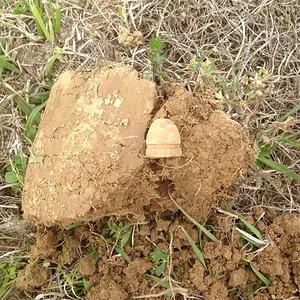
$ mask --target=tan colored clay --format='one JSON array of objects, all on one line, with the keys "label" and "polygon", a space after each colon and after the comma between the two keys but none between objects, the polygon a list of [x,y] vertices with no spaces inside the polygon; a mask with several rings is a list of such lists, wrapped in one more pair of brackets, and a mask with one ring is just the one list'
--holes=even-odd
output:
[{"label": "tan colored clay", "polygon": [[177,157],[182,156],[182,151],[180,147],[181,140],[179,132],[177,127],[171,119],[160,118],[153,121],[149,129],[146,139],[146,146],[147,144],[146,153],[146,157],[153,158],[173,157]]}]

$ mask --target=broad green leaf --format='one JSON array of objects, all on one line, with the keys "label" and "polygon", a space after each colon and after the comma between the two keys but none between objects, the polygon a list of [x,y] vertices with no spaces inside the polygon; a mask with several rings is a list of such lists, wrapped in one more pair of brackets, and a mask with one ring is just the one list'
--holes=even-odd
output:
[{"label": "broad green leaf", "polygon": [[26,123],[26,130],[29,130],[30,127],[34,125],[37,126],[39,125],[40,121],[41,113],[40,113],[43,108],[47,105],[47,101],[45,101],[45,102],[38,106],[34,108],[30,114]]},{"label": "broad green leaf", "polygon": [[14,102],[15,102],[26,116],[29,117],[29,116],[31,112],[34,108],[33,106],[32,106],[19,96],[17,95],[13,97]]},{"label": "broad green leaf", "polygon": [[161,276],[164,272],[166,263],[165,262],[163,263],[157,268],[156,267],[156,272],[158,276]]},{"label": "broad green leaf", "polygon": [[26,129],[25,138],[30,145],[32,145],[38,130],[37,128],[33,127],[29,128],[27,131]]},{"label": "broad green leaf", "polygon": [[235,92],[237,90],[240,78],[240,72],[239,72],[234,76],[233,83],[233,88]]},{"label": "broad green leaf", "polygon": [[145,276],[149,278],[155,282],[160,284],[162,287],[166,288],[170,288],[170,286],[169,282],[165,281],[162,281],[164,280],[160,278],[150,274],[145,274]]},{"label": "broad green leaf", "polygon": [[120,245],[122,247],[127,244],[130,240],[132,232],[132,226],[130,226],[130,227],[125,233],[121,240]]},{"label": "broad green leaf", "polygon": [[44,92],[36,93],[29,95],[29,103],[32,104],[40,104],[46,101],[47,100],[48,100],[50,93],[50,91],[48,91]]},{"label": "broad green leaf", "polygon": [[93,286],[89,283],[90,282],[85,279],[83,279],[83,284],[84,288],[86,291],[90,291]]},{"label": "broad green leaf", "polygon": [[16,174],[13,172],[6,172],[5,177],[6,182],[10,184],[16,183],[18,182],[18,178]]}]

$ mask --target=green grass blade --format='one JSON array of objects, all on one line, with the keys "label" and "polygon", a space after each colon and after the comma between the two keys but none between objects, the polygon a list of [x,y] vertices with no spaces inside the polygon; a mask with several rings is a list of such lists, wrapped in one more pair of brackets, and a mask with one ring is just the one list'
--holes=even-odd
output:
[{"label": "green grass blade", "polygon": [[62,53],[62,49],[60,48],[58,48],[57,51],[57,53],[50,58],[47,63],[44,73],[44,77],[47,78],[51,76],[53,70],[53,66],[56,60],[61,57]]},{"label": "green grass blade", "polygon": [[28,118],[34,108],[32,106],[19,96],[14,96],[13,99],[14,101],[19,107]]},{"label": "green grass blade", "polygon": [[285,142],[296,148],[300,148],[300,142],[299,142],[295,140],[288,140]]},{"label": "green grass blade", "polygon": [[272,281],[271,281],[267,278],[259,271],[257,269],[250,261],[249,264],[252,270],[256,275],[264,284],[268,286],[268,285],[272,285]]},{"label": "green grass blade", "polygon": [[285,114],[285,115],[278,119],[278,122],[284,122],[289,116],[293,114],[299,110],[300,110],[300,105],[296,105],[295,107]]},{"label": "green grass blade", "polygon": [[45,102],[38,106],[34,108],[30,114],[26,123],[26,130],[28,130],[31,126],[35,125],[38,126],[40,122],[41,113],[40,115],[40,113],[43,108],[47,105],[47,101],[45,101]]},{"label": "green grass blade", "polygon": [[260,154],[257,158],[257,160],[263,163],[269,167],[297,181],[300,181],[300,175],[299,175],[284,165],[280,163],[276,162],[261,155]]},{"label": "green grass blade", "polygon": [[251,244],[257,247],[258,248],[262,247],[261,246],[260,244],[256,242],[252,239],[245,235],[241,233],[241,237]]},{"label": "green grass blade", "polygon": [[206,270],[206,268],[207,268],[203,254],[201,252],[191,237],[186,230],[182,227],[181,228],[183,231],[190,244],[197,256],[200,261]]},{"label": "green grass blade", "polygon": [[0,56],[0,68],[2,68],[18,74],[20,73],[19,67],[18,69],[13,63],[9,62],[7,58],[4,56]]},{"label": "green grass blade", "polygon": [[30,8],[33,15],[38,25],[41,29],[47,40],[52,41],[51,36],[48,30],[47,29],[45,24],[43,20],[39,10],[35,4],[31,3],[30,4]]},{"label": "green grass blade", "polygon": [[36,93],[29,95],[29,103],[32,104],[40,104],[46,101],[47,100],[48,100],[50,93],[50,91],[48,91],[44,92]]},{"label": "green grass blade", "polygon": [[65,229],[68,230],[68,231],[73,229],[85,223],[85,221],[78,221],[66,227]]},{"label": "green grass blade", "polygon": [[56,7],[56,16],[54,26],[54,31],[55,33],[59,33],[61,29],[61,23],[62,25],[61,16],[61,11],[57,0]]},{"label": "green grass blade", "polygon": [[174,203],[177,208],[193,223],[197,226],[199,230],[203,231],[203,232],[210,240],[215,242],[218,241],[216,237],[211,233],[202,225],[193,218],[178,204],[171,198],[171,199]]},{"label": "green grass blade", "polygon": [[263,237],[259,230],[254,226],[248,222],[246,221],[244,217],[240,215],[239,218],[245,225],[259,240],[263,240]]},{"label": "green grass blade", "polygon": [[131,261],[129,257],[122,248],[118,247],[115,248],[118,253],[129,263],[131,263]]},{"label": "green grass blade", "polygon": [[53,23],[50,17],[48,22],[49,24],[49,28],[50,40],[48,41],[53,41],[54,39],[55,34],[54,32]]},{"label": "green grass blade", "polygon": [[203,250],[203,231],[201,230],[199,230],[199,244],[200,250]]}]

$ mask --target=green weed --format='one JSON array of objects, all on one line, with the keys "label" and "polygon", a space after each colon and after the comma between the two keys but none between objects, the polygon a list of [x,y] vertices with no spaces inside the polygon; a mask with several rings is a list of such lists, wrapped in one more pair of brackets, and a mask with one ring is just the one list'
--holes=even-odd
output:
[{"label": "green weed", "polygon": [[263,240],[263,237],[259,230],[254,226],[247,221],[246,221],[244,217],[240,215],[239,218],[250,231],[260,240]]},{"label": "green weed", "polygon": [[299,175],[289,168],[283,164],[278,162],[273,161],[273,160],[262,155],[259,155],[257,158],[258,161],[275,170],[281,173],[286,176],[291,178],[297,181],[300,181],[300,175]]},{"label": "green weed", "polygon": [[153,35],[150,41],[150,48],[149,57],[152,63],[156,65],[161,65],[164,61],[166,59],[167,53],[165,50],[165,43],[161,38],[154,36]]},{"label": "green weed", "polygon": [[150,274],[145,274],[145,276],[149,278],[155,282],[159,284],[163,287],[169,289],[170,287],[170,283],[167,281],[163,279]]},{"label": "green weed", "polygon": [[147,77],[153,77],[152,71],[153,72],[155,77],[160,80],[160,79],[164,79],[166,78],[166,74],[162,69],[162,65],[165,60],[167,56],[167,52],[165,48],[165,43],[160,37],[152,36],[151,40],[150,41],[150,49],[148,54],[151,62],[153,71],[151,69],[151,73],[149,70],[143,74],[144,78]]},{"label": "green weed", "polygon": [[66,227],[66,230],[69,231],[76,228],[81,225],[85,223],[85,221],[78,221]]},{"label": "green weed", "polygon": [[46,101],[41,104],[33,109],[30,114],[27,120],[25,128],[25,138],[27,142],[28,142],[31,146],[33,142],[37,133],[39,124],[40,124],[41,114],[42,111],[45,107],[47,103],[47,101]]},{"label": "green weed", "polygon": [[0,299],[5,300],[3,299],[8,299],[9,296],[14,289],[16,278],[17,278],[18,268],[15,262],[13,262],[13,261],[9,263],[5,262],[0,262]]},{"label": "green weed", "polygon": [[130,244],[131,242],[131,237],[133,228],[129,221],[126,219],[124,219],[120,221],[109,220],[103,230],[103,233],[104,237],[108,238],[112,238],[116,240],[116,242],[120,247],[124,247],[126,244]]},{"label": "green weed", "polygon": [[[48,98],[50,93],[50,86],[47,86],[42,89],[47,89],[49,90],[36,93],[32,94],[28,96],[28,102],[10,86],[7,83],[5,86],[9,94],[13,94],[13,100],[27,117],[24,133],[24,137],[28,144],[32,145],[38,130],[38,128],[41,118],[42,110],[46,107]],[[45,158],[31,155],[30,160],[24,153],[19,153],[14,156],[10,161],[10,166],[6,169],[5,179],[7,183],[18,183],[20,187],[23,187],[25,174],[28,163],[34,163],[42,161]]]},{"label": "green weed", "polygon": [[10,165],[7,169],[6,173],[5,174],[5,179],[7,183],[12,184],[17,183],[21,187],[23,187],[24,183],[24,178],[28,161],[28,157],[24,154],[23,153],[19,153],[19,154],[14,155],[13,159],[10,160]]},{"label": "green weed", "polygon": [[[78,299],[83,299],[86,295],[88,291],[90,291],[93,286],[85,279],[79,274],[77,273],[69,273],[65,271],[62,271],[63,275],[63,277],[66,282],[64,286],[64,290],[68,297],[72,299],[74,298],[73,296]],[[58,273],[60,268],[58,268],[57,271]]]},{"label": "green weed", "polygon": [[131,261],[129,257],[124,250],[124,246],[128,244],[131,245],[131,241],[133,228],[133,226],[126,218],[120,221],[109,220],[106,224],[104,228],[102,233],[105,238],[109,238],[114,240],[113,243],[113,250],[114,250],[122,256],[126,261],[130,263]]},{"label": "green weed", "polygon": [[164,273],[164,271],[166,266],[169,262],[169,255],[163,251],[158,248],[155,248],[150,254],[150,261],[152,261],[156,267],[155,271],[159,277],[160,276]]},{"label": "green weed", "polygon": [[23,3],[26,9],[28,8],[35,20],[37,28],[37,34],[40,36],[44,36],[49,41],[53,41],[56,33],[59,33],[61,29],[61,12],[60,7],[57,0],[55,4],[53,4],[52,1],[25,0]]},{"label": "green weed", "polygon": [[129,264],[131,261],[131,260],[124,250],[120,247],[116,247],[115,249]]},{"label": "green weed", "polygon": [[263,238],[263,236],[259,230],[253,225],[246,221],[244,217],[240,215],[238,217],[243,224],[244,224],[246,228],[249,232],[246,231],[236,226],[235,229],[241,234],[241,238],[242,238],[251,244],[258,248],[260,248],[263,246],[267,245],[269,242],[268,240]]}]

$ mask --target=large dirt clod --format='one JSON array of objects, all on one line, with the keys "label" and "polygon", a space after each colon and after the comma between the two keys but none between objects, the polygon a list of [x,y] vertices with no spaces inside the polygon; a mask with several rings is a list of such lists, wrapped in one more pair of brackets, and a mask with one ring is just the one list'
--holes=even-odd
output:
[{"label": "large dirt clod", "polygon": [[[185,210],[200,221],[207,218],[217,200],[218,193],[229,187],[237,178],[254,161],[254,156],[241,126],[227,117],[223,112],[215,108],[211,101],[211,94],[204,91],[201,95],[196,97],[189,93],[181,86],[174,85],[166,91],[166,100],[153,118],[152,114],[157,109],[156,102],[158,97],[154,83],[139,78],[137,72],[128,67],[117,66],[89,73],[81,73],[67,72],[60,77],[54,86],[32,150],[33,156],[28,166],[23,197],[23,207],[25,215],[32,220],[48,224],[57,223],[68,224],[75,221],[96,219],[111,215],[131,215],[140,220],[149,212],[171,210],[177,210],[170,198],[174,198]],[[145,157],[145,138],[151,119],[168,118],[178,127],[181,137],[182,157],[151,160]]]}]

